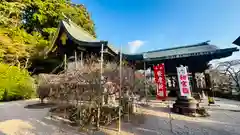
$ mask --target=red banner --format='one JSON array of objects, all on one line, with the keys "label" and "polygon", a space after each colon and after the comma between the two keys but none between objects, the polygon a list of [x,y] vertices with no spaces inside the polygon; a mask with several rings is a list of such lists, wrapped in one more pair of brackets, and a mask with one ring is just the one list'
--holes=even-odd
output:
[{"label": "red banner", "polygon": [[165,79],[165,68],[163,62],[162,64],[158,64],[158,65],[153,67],[154,70],[155,82],[157,85],[157,90],[156,95],[157,99],[162,100],[166,98],[167,96],[166,80]]}]

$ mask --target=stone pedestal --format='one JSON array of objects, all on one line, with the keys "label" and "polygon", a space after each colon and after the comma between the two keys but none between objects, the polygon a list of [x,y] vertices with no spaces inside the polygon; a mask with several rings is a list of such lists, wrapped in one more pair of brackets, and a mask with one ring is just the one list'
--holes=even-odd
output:
[{"label": "stone pedestal", "polygon": [[180,96],[182,97],[178,97],[176,101],[173,105],[173,112],[185,115],[190,115],[196,113],[197,107],[198,107],[198,103],[194,98],[190,97],[186,97]]}]

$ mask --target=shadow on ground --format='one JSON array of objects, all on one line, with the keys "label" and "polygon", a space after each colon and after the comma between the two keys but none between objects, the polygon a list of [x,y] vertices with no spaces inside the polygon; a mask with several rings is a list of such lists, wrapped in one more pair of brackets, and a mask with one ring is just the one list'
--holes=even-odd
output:
[{"label": "shadow on ground", "polygon": [[[186,119],[178,119],[178,118],[170,121],[170,120],[166,115],[162,116],[161,116],[160,112],[165,109],[161,107],[152,107],[154,108],[150,108],[156,113],[150,112],[152,113],[145,114],[141,112],[138,114],[134,116],[130,116],[130,121],[128,122],[122,122],[121,127],[121,131],[124,133],[121,135],[157,135],[161,134],[168,135],[185,135],[189,134],[196,135],[194,134],[203,135],[207,135],[205,134],[214,135],[240,135],[240,133],[235,125],[227,125],[226,123],[222,123],[217,121],[211,121],[192,120],[196,118],[186,117]],[[109,134],[117,134],[118,128],[117,124],[113,122],[113,124],[107,127],[104,127],[105,131],[114,131],[115,133],[111,132],[107,133],[107,132],[104,133]],[[167,113],[167,109],[165,108],[166,111]],[[171,132],[171,128],[172,126],[172,130]]]},{"label": "shadow on ground", "polygon": [[53,103],[34,103],[36,104],[31,104],[24,107],[24,108],[29,109],[38,109],[51,108],[57,105]]},{"label": "shadow on ground", "polygon": [[230,110],[228,111],[235,112],[240,112],[240,110]]},{"label": "shadow on ground", "polygon": [[214,108],[206,107],[207,110],[211,110],[220,111],[225,111],[236,112],[240,112],[240,108],[236,109],[232,109],[218,108]]},{"label": "shadow on ground", "polygon": [[[149,109],[155,111],[161,112],[170,113],[170,108],[164,107],[153,107],[149,106],[151,107],[146,107],[144,108]],[[171,111],[171,113],[172,113],[172,112]]]}]

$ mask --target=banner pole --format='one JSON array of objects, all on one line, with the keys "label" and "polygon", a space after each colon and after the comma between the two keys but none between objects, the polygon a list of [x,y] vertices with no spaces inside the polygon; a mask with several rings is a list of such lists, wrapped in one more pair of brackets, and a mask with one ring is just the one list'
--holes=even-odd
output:
[{"label": "banner pole", "polygon": [[145,94],[146,98],[145,96],[146,100],[146,104],[148,104],[148,95],[146,87],[146,62],[144,60],[144,88]]},{"label": "banner pole", "polygon": [[119,72],[120,80],[119,84],[120,82],[119,87],[120,87],[119,90],[119,116],[118,131],[120,134],[121,130],[121,96],[122,82],[122,46],[121,44],[120,55],[120,63]]},{"label": "banner pole", "polygon": [[[169,116],[169,121],[171,133],[173,133],[172,122],[173,118],[172,120],[171,111],[170,105],[171,103],[169,98],[168,98],[168,102]],[[166,78],[165,65],[164,66],[164,71],[165,85],[166,89],[167,87],[167,83],[166,85],[167,81],[166,83]],[[167,96],[168,92],[167,94],[167,88],[166,90],[166,96],[169,97]]]}]

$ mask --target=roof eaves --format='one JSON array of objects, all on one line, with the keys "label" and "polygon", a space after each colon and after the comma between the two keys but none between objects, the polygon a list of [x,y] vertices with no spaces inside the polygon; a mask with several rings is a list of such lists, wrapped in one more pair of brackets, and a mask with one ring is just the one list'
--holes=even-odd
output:
[{"label": "roof eaves", "polygon": [[183,58],[195,56],[199,56],[208,55],[216,53],[220,53],[231,52],[235,52],[240,50],[236,47],[234,48],[218,49],[219,50],[204,52],[192,53],[188,53],[179,55],[163,56],[164,57],[149,58],[144,58],[145,61],[154,61],[159,60],[172,59]]},{"label": "roof eaves", "polygon": [[111,44],[107,44],[107,47],[112,50],[115,54],[118,54],[120,52],[118,50],[114,48]]},{"label": "roof eaves", "polygon": [[239,46],[240,46],[240,36],[232,43]]},{"label": "roof eaves", "polygon": [[64,28],[69,35],[73,38],[81,42],[90,42],[88,43],[95,42],[101,42],[92,36],[87,32],[76,24],[70,20],[67,21],[63,20],[60,22],[63,24]]},{"label": "roof eaves", "polygon": [[75,27],[79,29],[84,33],[90,37],[94,40],[98,40],[88,32],[81,27],[79,26],[75,23],[70,20],[69,19],[69,23]]},{"label": "roof eaves", "polygon": [[228,52],[236,52],[240,50],[236,47],[232,47],[234,48],[228,48],[216,50],[217,53]]},{"label": "roof eaves", "polygon": [[49,49],[47,50],[46,55],[53,49],[56,41],[60,32],[61,26],[63,24],[59,23],[57,30],[54,35],[51,41],[51,45]]}]

